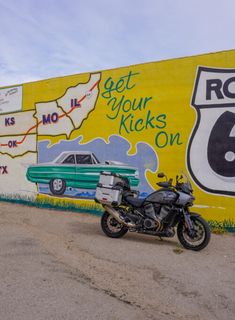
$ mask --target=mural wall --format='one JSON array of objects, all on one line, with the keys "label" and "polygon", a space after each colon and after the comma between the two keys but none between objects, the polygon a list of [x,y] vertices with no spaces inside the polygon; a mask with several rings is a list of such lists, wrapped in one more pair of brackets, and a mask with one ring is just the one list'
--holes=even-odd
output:
[{"label": "mural wall", "polygon": [[93,200],[100,171],[110,170],[127,176],[132,186],[140,191],[140,196],[144,197],[154,189],[158,180],[156,173],[163,170],[169,177],[174,177],[183,171],[190,177],[196,198],[195,210],[214,223],[223,224],[232,230],[235,225],[235,66],[235,50],[217,53],[144,64],[87,74],[81,74],[29,83],[0,89],[0,199],[34,202],[46,206],[52,204],[59,207],[73,206],[82,209],[100,210]]}]

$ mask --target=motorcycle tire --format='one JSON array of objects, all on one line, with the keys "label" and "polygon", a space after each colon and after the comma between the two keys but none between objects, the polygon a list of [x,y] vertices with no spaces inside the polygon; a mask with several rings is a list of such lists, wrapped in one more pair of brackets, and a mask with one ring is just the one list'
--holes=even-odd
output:
[{"label": "motorcycle tire", "polygon": [[195,215],[191,214],[190,218],[195,228],[197,235],[198,236],[192,237],[190,236],[182,220],[178,225],[177,228],[177,235],[180,242],[184,248],[195,251],[199,251],[205,248],[208,244],[209,243],[211,234],[209,226],[207,222],[201,217],[197,215]]},{"label": "motorcycle tire", "polygon": [[121,224],[107,212],[105,211],[101,219],[101,226],[103,231],[108,237],[115,238],[119,238],[123,236],[127,233],[128,229],[128,228]]}]

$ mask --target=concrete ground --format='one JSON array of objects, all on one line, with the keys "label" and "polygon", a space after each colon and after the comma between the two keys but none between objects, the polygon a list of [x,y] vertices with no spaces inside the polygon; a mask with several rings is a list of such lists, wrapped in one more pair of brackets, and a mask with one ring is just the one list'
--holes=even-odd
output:
[{"label": "concrete ground", "polygon": [[95,216],[26,207],[27,206],[0,203],[0,320],[63,320],[124,319],[195,320],[208,320],[212,319],[229,320],[235,319],[235,235],[213,235],[209,246],[201,252],[193,252],[185,250],[180,247],[176,238],[162,241],[157,238],[129,233],[121,239],[110,239],[103,234],[100,227],[100,218]]}]

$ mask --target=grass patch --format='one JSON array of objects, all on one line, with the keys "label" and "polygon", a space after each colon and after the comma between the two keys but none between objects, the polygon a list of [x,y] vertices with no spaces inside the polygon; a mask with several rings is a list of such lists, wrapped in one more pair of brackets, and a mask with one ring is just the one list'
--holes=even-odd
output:
[{"label": "grass patch", "polygon": [[[92,214],[100,216],[102,215],[104,210],[102,206],[92,201],[89,203],[85,203],[83,204],[75,201],[71,201],[68,199],[59,199],[51,197],[41,198],[36,199],[32,197],[19,195],[20,194],[15,194],[11,196],[2,194],[0,194],[0,201],[21,204],[34,207],[52,209],[62,211],[70,211],[80,213],[85,213]],[[209,220],[208,222],[210,226],[212,232],[216,234],[235,233],[235,220],[225,220],[221,221],[213,220]]]},{"label": "grass patch", "polygon": [[224,221],[209,220],[208,222],[210,226],[212,232],[218,234],[231,233],[235,233],[235,221],[233,220],[222,220]]},{"label": "grass patch", "polygon": [[91,202],[93,203],[86,203],[84,204],[78,203],[74,201],[69,201],[68,199],[64,200],[53,198],[35,199],[30,197],[18,195],[17,194],[12,196],[7,196],[3,194],[0,194],[0,201],[6,202],[13,203],[21,204],[34,207],[42,208],[53,209],[61,211],[70,211],[80,213],[85,213],[94,214],[100,216],[103,214],[103,209],[101,205]]},{"label": "grass patch", "polygon": [[179,254],[183,253],[184,251],[182,248],[178,247],[176,248],[174,248],[173,251],[174,253]]}]

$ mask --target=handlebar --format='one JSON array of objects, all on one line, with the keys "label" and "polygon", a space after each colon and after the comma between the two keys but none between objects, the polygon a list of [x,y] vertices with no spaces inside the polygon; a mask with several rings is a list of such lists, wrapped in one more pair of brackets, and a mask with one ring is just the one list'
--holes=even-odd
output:
[{"label": "handlebar", "polygon": [[168,188],[170,186],[168,181],[166,182],[158,182],[157,185],[161,187]]},{"label": "handlebar", "polygon": [[167,188],[172,187],[172,185],[173,179],[169,179],[168,181],[162,182],[158,182],[157,185],[161,187]]},{"label": "handlebar", "polygon": [[[158,182],[157,185],[161,187],[166,188],[177,189],[175,190],[186,192],[186,193],[191,192],[191,193],[193,192],[191,184],[186,175],[182,175],[178,176],[177,174],[176,178],[176,182],[174,186],[173,184],[173,180],[172,178],[168,180],[166,175],[163,173],[161,173],[157,176],[160,177],[165,177],[166,181],[162,182]],[[181,183],[180,180],[184,178],[184,176],[187,178],[186,182],[182,181]]]}]

